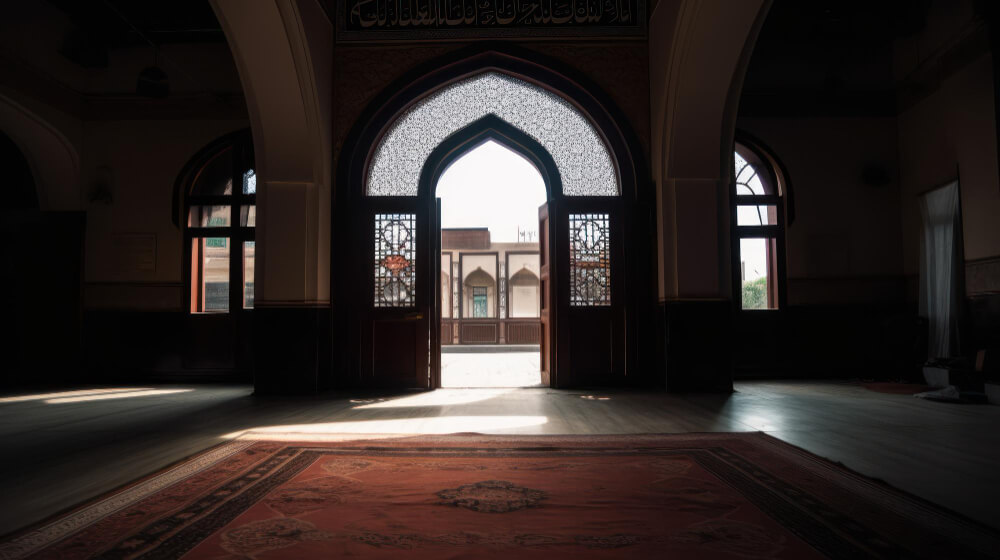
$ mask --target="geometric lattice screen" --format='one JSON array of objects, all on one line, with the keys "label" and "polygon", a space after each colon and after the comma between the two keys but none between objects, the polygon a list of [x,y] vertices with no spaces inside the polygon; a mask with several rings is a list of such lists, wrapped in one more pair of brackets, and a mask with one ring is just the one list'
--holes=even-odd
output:
[{"label": "geometric lattice screen", "polygon": [[383,214],[375,214],[374,234],[375,238],[374,273],[374,307],[411,307],[415,305],[415,252],[416,214]]},{"label": "geometric lattice screen", "polygon": [[570,305],[575,306],[606,306],[611,304],[609,215],[605,213],[569,214],[569,227]]}]

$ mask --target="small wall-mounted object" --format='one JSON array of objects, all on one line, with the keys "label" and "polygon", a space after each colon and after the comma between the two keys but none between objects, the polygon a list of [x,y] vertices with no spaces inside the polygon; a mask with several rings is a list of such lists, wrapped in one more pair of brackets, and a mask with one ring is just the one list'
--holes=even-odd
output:
[{"label": "small wall-mounted object", "polygon": [[89,190],[87,198],[90,203],[101,203],[109,205],[113,203],[113,188],[114,184],[112,171],[109,166],[99,166],[96,171],[96,177]]},{"label": "small wall-mounted object", "polygon": [[170,86],[167,74],[159,67],[154,65],[147,67],[140,71],[137,81],[136,88],[136,94],[140,96],[152,98],[164,98],[168,96],[170,92]]}]

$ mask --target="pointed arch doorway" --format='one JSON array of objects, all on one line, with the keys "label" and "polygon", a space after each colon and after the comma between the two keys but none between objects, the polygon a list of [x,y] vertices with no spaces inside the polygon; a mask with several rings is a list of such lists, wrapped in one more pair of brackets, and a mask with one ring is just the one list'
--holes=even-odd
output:
[{"label": "pointed arch doorway", "polygon": [[442,271],[439,207],[434,187],[447,166],[486,140],[496,142],[530,160],[544,178],[547,202],[539,209],[539,303],[541,310],[540,360],[543,384],[555,387],[623,384],[630,352],[627,308],[633,304],[624,289],[630,275],[624,251],[631,235],[624,193],[635,194],[636,178],[631,160],[625,167],[607,137],[579,107],[547,89],[491,66],[477,73],[461,73],[389,111],[381,109],[357,135],[359,149],[369,146],[361,158],[356,150],[353,166],[340,169],[355,187],[349,203],[339,207],[348,226],[349,273],[333,291],[343,293],[348,317],[342,331],[345,342],[344,363],[355,385],[425,388],[440,387]]},{"label": "pointed arch doorway", "polygon": [[[457,280],[448,292],[437,294],[433,325],[440,325],[438,341],[432,341],[431,386],[491,386],[490,380],[467,370],[464,376],[472,385],[464,384],[456,378],[456,356],[450,354],[451,367],[445,368],[441,347],[454,345],[487,347],[518,342],[518,335],[527,330],[537,330],[537,335],[524,337],[520,342],[538,345],[538,367],[530,382],[525,378],[533,376],[528,372],[506,372],[507,383],[519,379],[522,386],[551,386],[552,358],[551,314],[550,303],[553,297],[543,297],[542,290],[552,290],[549,261],[554,251],[551,224],[547,218],[548,207],[561,188],[558,170],[552,157],[541,144],[492,113],[476,121],[449,137],[432,152],[422,170],[421,183],[434,194],[438,231],[433,233],[431,240],[438,259],[448,256],[449,263],[438,261],[438,271],[448,269]],[[530,258],[528,247],[515,247],[509,254],[503,244],[494,244],[490,229],[446,231],[455,235],[447,240],[441,218],[441,194],[438,189],[442,179],[451,166],[486,144],[491,142],[525,159],[536,171],[544,192],[538,211],[538,242],[535,249],[537,280],[533,295],[538,298],[532,318],[511,319],[510,284],[515,275],[511,273],[510,259],[525,261]],[[478,359],[465,368],[480,366],[494,371],[511,366],[519,356],[490,352],[488,360]],[[455,300],[458,305],[446,312],[445,303]],[[442,373],[444,369],[450,369],[453,377],[447,381]],[[492,213],[504,212],[503,204],[497,204]],[[435,352],[440,361],[433,361]],[[524,272],[532,274],[526,266]]]},{"label": "pointed arch doorway", "polygon": [[548,199],[545,183],[535,164],[518,152],[489,138],[475,145],[470,145],[441,174],[435,186],[435,195],[441,204],[440,237],[442,285],[440,306],[441,352],[441,388],[503,388],[540,386],[540,331],[538,210]]}]

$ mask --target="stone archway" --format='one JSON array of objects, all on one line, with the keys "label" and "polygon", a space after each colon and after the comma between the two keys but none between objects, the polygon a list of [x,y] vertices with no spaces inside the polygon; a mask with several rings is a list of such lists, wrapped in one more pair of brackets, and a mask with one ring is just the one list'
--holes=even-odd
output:
[{"label": "stone archway", "polygon": [[256,390],[262,393],[291,393],[314,392],[324,387],[325,376],[320,376],[327,342],[320,340],[330,317],[330,213],[332,197],[331,126],[333,47],[333,26],[319,2],[312,0],[210,0],[236,61],[250,116],[257,171],[256,292],[254,330],[258,339],[267,340],[267,344],[255,344]]},{"label": "stone archway", "polygon": [[660,3],[654,9],[649,26],[651,118],[651,166],[656,195],[658,321],[663,325],[665,378],[668,390],[704,390],[728,392],[732,390],[732,362],[731,357],[732,291],[729,194],[733,177],[733,142],[738,101],[750,55],[771,2],[767,0],[728,1],[722,0],[686,0]]}]

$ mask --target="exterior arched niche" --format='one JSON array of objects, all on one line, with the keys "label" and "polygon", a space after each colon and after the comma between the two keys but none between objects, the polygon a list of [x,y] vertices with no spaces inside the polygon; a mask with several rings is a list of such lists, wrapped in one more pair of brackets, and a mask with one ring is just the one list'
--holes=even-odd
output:
[{"label": "exterior arched niche", "polygon": [[494,277],[481,268],[477,268],[465,275],[463,281],[463,301],[464,318],[493,318],[497,316],[497,283]]},{"label": "exterior arched niche", "polygon": [[513,274],[508,281],[509,299],[508,304],[510,318],[530,318],[537,317],[539,312],[539,277],[529,268],[525,267]]}]

